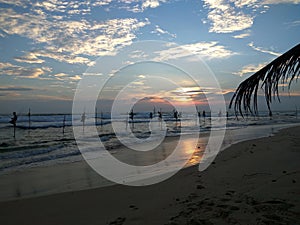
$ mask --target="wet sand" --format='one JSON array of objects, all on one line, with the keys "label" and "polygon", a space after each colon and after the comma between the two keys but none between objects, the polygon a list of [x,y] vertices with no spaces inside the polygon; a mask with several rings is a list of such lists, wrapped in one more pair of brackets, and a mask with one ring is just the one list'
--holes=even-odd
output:
[{"label": "wet sand", "polygon": [[[132,187],[116,185],[81,191],[72,191],[64,193],[32,198],[0,202],[0,217],[3,224],[100,224],[123,225],[144,224],[167,224],[171,225],[184,224],[299,224],[300,218],[300,206],[299,202],[300,196],[299,186],[300,180],[300,127],[295,127],[282,130],[274,136],[242,142],[234,145],[219,154],[211,166],[203,172],[199,172],[197,166],[190,167],[182,170],[168,180],[154,185],[141,187]],[[28,185],[32,181],[28,180]],[[70,173],[74,170],[70,169]]]}]

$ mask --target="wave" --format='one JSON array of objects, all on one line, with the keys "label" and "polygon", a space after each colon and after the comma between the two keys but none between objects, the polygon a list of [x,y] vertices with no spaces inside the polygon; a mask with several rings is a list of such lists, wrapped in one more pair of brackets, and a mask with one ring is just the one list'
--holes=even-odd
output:
[{"label": "wave", "polygon": [[[0,115],[0,159],[1,161],[0,170],[4,170],[16,168],[21,166],[44,165],[47,161],[55,164],[57,160],[64,159],[72,161],[72,157],[80,155],[72,130],[72,126],[82,126],[80,119],[80,115],[73,115],[75,123],[72,125],[72,115],[65,115],[65,123],[66,133],[62,133],[64,115],[60,114],[52,115],[35,115],[31,117],[30,131],[29,133],[28,117],[24,116],[19,116],[17,127],[17,137],[15,140],[11,134],[12,125],[8,124],[9,117]],[[282,112],[278,113],[274,112],[272,120],[266,115],[259,117],[237,118],[233,116],[228,117],[226,127],[215,125],[212,128],[212,123],[220,119],[218,116],[216,117],[197,118],[194,114],[185,115],[177,124],[171,113],[164,115],[164,121],[167,129],[166,136],[169,137],[191,134],[195,132],[208,133],[213,129],[228,129],[232,130],[245,128],[276,124],[283,124],[300,122],[293,112]],[[120,115],[114,122],[118,122],[128,126],[128,131],[120,134],[124,141],[129,143],[133,140],[127,138],[129,130],[133,133],[139,142],[150,141],[155,140],[156,136],[151,134],[150,125],[160,127],[160,122],[157,117],[150,121],[149,114],[145,113],[136,115],[133,121],[128,120],[128,115]],[[97,119],[98,136],[108,150],[117,150],[121,144],[112,127],[112,120],[108,114],[105,117]],[[94,115],[87,114],[87,119],[85,125],[88,127],[94,125],[95,120]]]}]

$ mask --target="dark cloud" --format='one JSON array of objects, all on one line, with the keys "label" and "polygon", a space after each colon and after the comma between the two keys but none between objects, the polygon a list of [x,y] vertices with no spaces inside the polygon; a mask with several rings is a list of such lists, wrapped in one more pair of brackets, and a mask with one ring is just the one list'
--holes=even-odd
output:
[{"label": "dark cloud", "polygon": [[[16,86],[12,87],[0,87],[0,91],[2,92],[7,91],[31,91],[35,90],[35,89],[27,87],[21,87]],[[3,97],[3,94],[2,95]]]}]

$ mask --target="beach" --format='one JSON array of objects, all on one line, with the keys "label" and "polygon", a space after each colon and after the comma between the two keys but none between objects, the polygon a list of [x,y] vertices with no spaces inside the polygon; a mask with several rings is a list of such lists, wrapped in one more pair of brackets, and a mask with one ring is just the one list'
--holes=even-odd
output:
[{"label": "beach", "polygon": [[111,185],[104,187],[78,191],[72,191],[44,196],[0,202],[0,216],[2,224],[122,224],[126,225],[141,224],[167,224],[171,225],[182,224],[299,224],[300,218],[299,190],[300,174],[299,164],[300,154],[300,126],[281,130],[273,136],[250,140],[234,144],[217,156],[215,160],[205,171],[199,172],[197,165],[183,169],[174,176],[163,182],[148,186],[134,187],[119,185]]}]

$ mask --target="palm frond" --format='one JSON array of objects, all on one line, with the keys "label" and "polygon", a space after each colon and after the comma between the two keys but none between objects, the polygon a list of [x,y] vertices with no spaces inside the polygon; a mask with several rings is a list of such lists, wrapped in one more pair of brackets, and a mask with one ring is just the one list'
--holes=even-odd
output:
[{"label": "palm frond", "polygon": [[279,93],[279,84],[284,84],[288,83],[288,88],[290,88],[291,82],[299,77],[300,67],[300,43],[282,55],[277,58],[254,74],[241,83],[236,90],[230,102],[229,109],[234,105],[234,109],[236,116],[239,114],[243,116],[243,112],[249,112],[253,113],[257,115],[258,113],[257,98],[257,94],[260,83],[262,83],[261,88],[263,89],[267,105],[270,113],[271,111],[270,105],[272,102],[272,98],[276,96],[280,102]]}]

